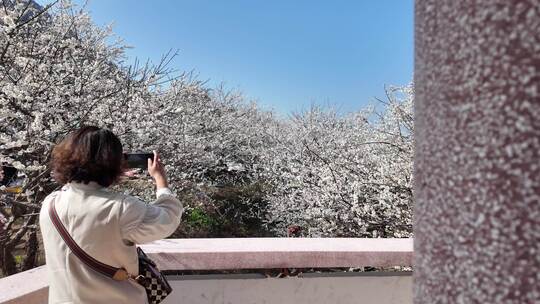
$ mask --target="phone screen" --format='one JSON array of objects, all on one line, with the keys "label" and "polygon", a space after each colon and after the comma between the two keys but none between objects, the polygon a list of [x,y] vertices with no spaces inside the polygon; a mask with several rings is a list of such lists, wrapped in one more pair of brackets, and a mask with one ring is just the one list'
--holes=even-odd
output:
[{"label": "phone screen", "polygon": [[148,166],[147,160],[149,159],[153,159],[155,154],[151,153],[126,153],[125,155],[125,159],[129,168],[135,168],[146,169]]}]

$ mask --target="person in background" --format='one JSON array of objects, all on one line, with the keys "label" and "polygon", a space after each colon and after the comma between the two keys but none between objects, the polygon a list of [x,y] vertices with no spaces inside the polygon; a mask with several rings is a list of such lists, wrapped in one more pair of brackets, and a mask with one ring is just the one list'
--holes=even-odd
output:
[{"label": "person in background", "polygon": [[64,185],[62,189],[51,194],[44,199],[40,214],[40,224],[44,247],[49,280],[49,303],[147,303],[147,296],[144,288],[132,280],[116,281],[97,272],[83,264],[69,249],[54,226],[49,216],[49,203],[54,200],[55,207],[61,221],[77,244],[87,253],[98,261],[116,267],[123,267],[131,274],[138,274],[138,257],[135,245],[149,242],[167,237],[175,231],[180,222],[183,206],[168,187],[166,174],[158,153],[154,152],[154,158],[148,160],[148,172],[156,184],[156,201],[148,204],[132,196],[112,191],[108,188],[118,181],[125,171],[122,145],[118,137],[109,130],[91,126],[87,126],[75,131],[54,147],[52,154],[51,168],[54,179]]}]

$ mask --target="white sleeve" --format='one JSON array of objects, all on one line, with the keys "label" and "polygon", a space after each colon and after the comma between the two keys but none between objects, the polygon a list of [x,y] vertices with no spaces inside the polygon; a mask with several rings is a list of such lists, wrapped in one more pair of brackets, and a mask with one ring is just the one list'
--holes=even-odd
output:
[{"label": "white sleeve", "polygon": [[122,238],[138,244],[146,243],[165,238],[172,234],[176,229],[180,222],[183,209],[183,205],[168,188],[161,188],[156,192],[157,200],[149,204],[131,196],[126,196],[122,203],[122,209],[120,215],[120,226]]}]

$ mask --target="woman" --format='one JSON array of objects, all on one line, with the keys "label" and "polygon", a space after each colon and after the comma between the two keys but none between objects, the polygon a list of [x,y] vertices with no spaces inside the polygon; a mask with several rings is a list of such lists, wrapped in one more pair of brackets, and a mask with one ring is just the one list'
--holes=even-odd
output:
[{"label": "woman", "polygon": [[42,233],[49,279],[49,303],[147,303],[145,289],[132,280],[116,281],[97,272],[83,264],[69,249],[52,223],[48,212],[50,202],[54,200],[56,210],[61,221],[77,244],[88,254],[98,261],[116,267],[123,267],[131,274],[138,274],[138,258],[135,245],[164,238],[173,233],[179,224],[183,206],[168,188],[166,174],[158,154],[154,151],[154,160],[148,160],[148,171],[154,180],[157,187],[155,202],[148,204],[134,197],[111,191],[107,188],[120,179],[124,169],[124,159],[122,146],[118,137],[108,130],[90,126],[81,128],[68,136],[53,149],[51,166],[55,180],[65,186],[61,190],[54,192],[45,198],[40,213],[40,225]]}]

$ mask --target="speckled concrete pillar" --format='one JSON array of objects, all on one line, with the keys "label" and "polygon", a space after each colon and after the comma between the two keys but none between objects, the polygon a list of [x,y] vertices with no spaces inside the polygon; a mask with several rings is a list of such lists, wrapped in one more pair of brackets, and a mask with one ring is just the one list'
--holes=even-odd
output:
[{"label": "speckled concrete pillar", "polygon": [[416,0],[415,27],[416,142],[415,169],[415,303],[520,303],[540,303],[540,76],[540,0],[475,0],[467,1],[445,0]]}]

